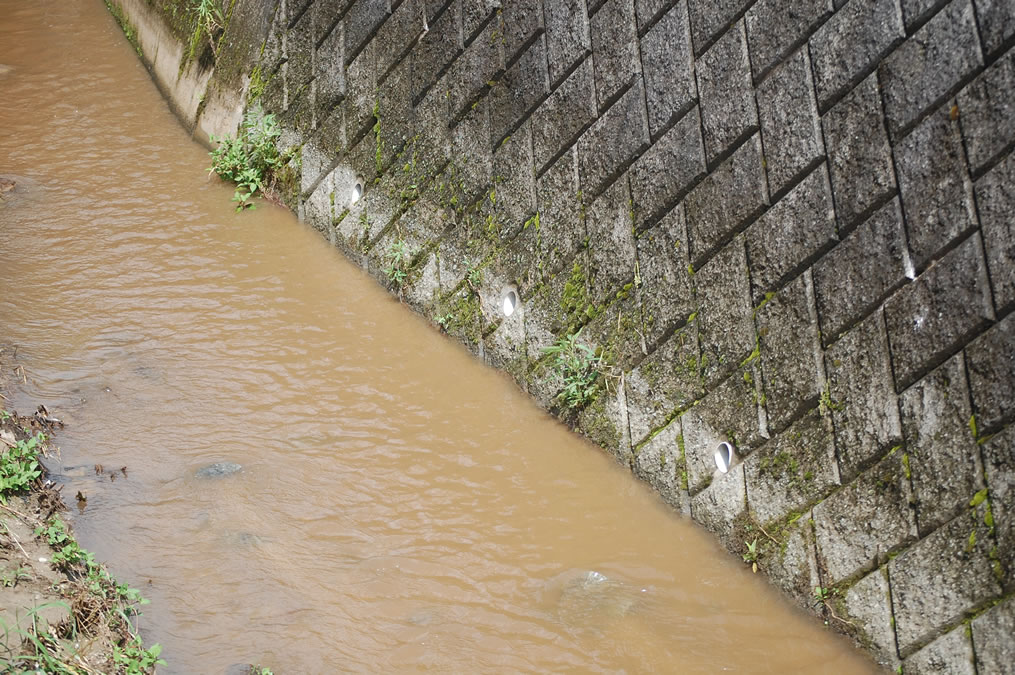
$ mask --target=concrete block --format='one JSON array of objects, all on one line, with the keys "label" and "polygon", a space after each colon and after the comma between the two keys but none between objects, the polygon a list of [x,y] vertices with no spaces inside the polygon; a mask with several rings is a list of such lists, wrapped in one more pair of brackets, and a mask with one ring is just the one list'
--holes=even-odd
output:
[{"label": "concrete block", "polygon": [[579,170],[583,194],[589,199],[599,195],[607,185],[620,175],[648,145],[649,138],[645,107],[645,95],[641,82],[632,87],[597,120],[578,140]]},{"label": "concrete block", "polygon": [[966,359],[977,427],[979,435],[992,432],[1010,420],[1015,412],[1015,389],[1011,386],[1015,379],[1015,315],[1009,315],[966,347]]},{"label": "concrete block", "polygon": [[831,409],[835,431],[840,470],[843,482],[849,481],[890,447],[897,445],[901,438],[901,428],[891,375],[887,341],[880,313],[875,313],[860,323],[827,350],[825,359],[828,382],[824,405]]},{"label": "concrete block", "polygon": [[698,108],[694,108],[664,134],[634,162],[630,171],[636,226],[641,229],[654,223],[677,203],[705,174],[705,165]]},{"label": "concrete block", "polygon": [[[314,24],[314,38],[315,44],[321,44],[323,39],[333,34],[341,25],[339,21],[353,0],[334,0],[330,2],[314,2],[309,11],[315,13]],[[344,64],[343,60],[338,62]],[[344,44],[344,34],[342,40]],[[339,30],[340,35],[343,32]]]},{"label": "concrete block", "polygon": [[[686,0],[682,0],[672,7],[643,37],[640,44],[643,79],[645,84],[650,135],[655,138],[674,120],[690,109],[697,97]],[[645,0],[639,2],[639,24],[642,11],[648,12]]]},{"label": "concrete block", "polygon": [[801,511],[827,496],[839,483],[835,455],[831,420],[815,409],[749,456],[744,462],[749,511],[764,525],[785,519],[788,514]]},{"label": "concrete block", "polygon": [[378,89],[378,123],[376,127],[380,145],[380,152],[378,158],[385,169],[390,166],[396,155],[400,154],[405,146],[415,135],[415,126],[414,111],[411,101],[411,61],[405,60],[398,63]]},{"label": "concrete block", "polygon": [[696,307],[692,289],[687,250],[686,220],[682,206],[678,205],[664,216],[657,225],[639,234],[636,244],[639,270],[641,281],[641,301],[645,339],[649,350],[654,349],[673,327],[683,322],[694,312]]},{"label": "concrete block", "polygon": [[971,410],[962,354],[953,357],[904,392],[900,399],[903,429],[906,441],[904,460],[910,473],[915,500],[916,517],[920,533],[924,535],[951,519],[967,506],[971,497],[983,487],[983,469],[976,440],[970,429]]},{"label": "concrete block", "polygon": [[976,196],[995,306],[1000,314],[1015,304],[1015,220],[1010,215],[1015,212],[1015,155],[1009,154],[1005,159],[976,182]]},{"label": "concrete block", "polygon": [[351,6],[344,19],[346,44],[345,49],[346,65],[350,64],[359,54],[391,11],[390,0],[356,0]]},{"label": "concrete block", "polygon": [[871,572],[849,587],[841,597],[832,600],[832,604],[836,609],[836,615],[851,622],[853,626],[844,629],[866,648],[882,667],[895,670],[900,663],[896,648],[889,585],[885,567]]},{"label": "concrete block", "polygon": [[661,345],[625,376],[632,442],[636,445],[644,441],[648,434],[668,421],[676,411],[685,409],[703,394],[699,365],[697,331],[693,322],[680,327]]},{"label": "concrete block", "polygon": [[840,101],[824,116],[823,121],[831,179],[840,226],[840,234],[853,227],[895,191],[896,185],[890,149],[882,118],[880,98],[875,75],[871,75]]},{"label": "concrete block", "polygon": [[561,0],[554,2],[544,2],[545,31],[551,84],[556,86],[576,62],[587,54],[590,48],[588,13],[585,0]]},{"label": "concrete block", "polygon": [[378,29],[375,38],[378,79],[382,80],[391,68],[395,66],[423,32],[425,23],[424,16],[425,10],[423,0],[404,0]]},{"label": "concrete block", "polygon": [[627,180],[621,178],[585,208],[589,264],[587,279],[590,297],[593,302],[601,301],[609,296],[609,299],[626,284],[631,283],[635,276],[636,262],[636,253],[630,204],[630,191]]},{"label": "concrete block", "polygon": [[857,83],[875,69],[879,61],[904,39],[905,35],[900,7],[897,0],[870,0],[863,2],[848,2],[822,25],[811,37],[810,46],[818,104],[821,110],[825,110]]},{"label": "concrete block", "polygon": [[974,175],[978,174],[1007,149],[1015,139],[1015,99],[1010,94],[1015,88],[1015,51],[1010,50],[985,70],[959,93],[957,97],[960,116],[969,164]]},{"label": "concrete block", "polygon": [[704,51],[724,32],[751,2],[748,0],[687,0],[695,53],[699,55]]},{"label": "concrete block", "polygon": [[960,625],[908,657],[902,664],[903,672],[921,674],[946,673],[950,675],[975,675],[974,654],[969,632],[966,626]]},{"label": "concrete block", "polygon": [[528,123],[524,123],[515,133],[506,138],[495,147],[492,161],[493,181],[497,210],[501,220],[502,238],[509,239],[515,237],[536,209],[535,192],[535,177],[532,158],[531,132]]},{"label": "concrete block", "polygon": [[768,424],[771,429],[782,430],[802,413],[817,403],[824,385],[824,371],[817,327],[813,288],[809,274],[805,273],[769,299],[756,313]]},{"label": "concrete block", "polygon": [[576,141],[578,137],[596,118],[597,113],[594,95],[594,82],[592,64],[590,60],[586,60],[539,106],[530,119],[533,137],[533,152],[537,177],[542,174],[551,161],[563,150]]},{"label": "concrete block", "polygon": [[750,267],[753,303],[759,305],[767,292],[774,291],[833,246],[836,242],[835,216],[827,170],[823,163],[747,229],[745,236]]},{"label": "concrete block", "polygon": [[987,327],[994,316],[979,233],[975,234],[934,264],[911,284],[902,289],[885,303],[885,315],[892,348],[892,362],[897,386],[900,391],[942,361]]},{"label": "concrete block", "polygon": [[646,356],[642,335],[641,308],[634,293],[622,292],[602,312],[597,308],[597,314],[585,327],[583,334],[596,344],[602,345],[608,360],[614,368],[620,371],[627,372]]},{"label": "concrete block", "polygon": [[291,93],[300,91],[312,80],[315,72],[314,67],[315,45],[313,41],[313,25],[314,13],[307,10],[288,31],[286,37],[287,73],[287,84]]},{"label": "concrete block", "polygon": [[994,573],[1002,573],[1005,590],[1010,592],[1015,586],[1015,427],[1009,426],[982,444],[984,470],[989,491],[990,506],[998,548]]},{"label": "concrete block", "polygon": [[684,201],[688,227],[691,264],[696,268],[700,266],[734,235],[748,225],[767,206],[768,198],[765,183],[760,137],[755,135],[692,190]]},{"label": "concrete block", "polygon": [[492,178],[492,153],[487,140],[490,136],[489,107],[485,101],[479,105],[471,108],[451,131],[450,136],[453,168],[456,173],[454,177],[459,195],[459,209],[472,205],[475,201],[488,195]]},{"label": "concrete block", "polygon": [[708,263],[695,273],[693,279],[698,307],[697,319],[701,345],[702,373],[708,388],[724,377],[752,353],[758,343],[753,320],[744,244],[742,238],[737,238],[716,254]]},{"label": "concrete block", "polygon": [[695,64],[706,153],[709,165],[724,156],[730,148],[758,129],[758,118],[753,89],[745,29],[742,20],[723,35]]},{"label": "concrete block", "polygon": [[1015,650],[1011,638],[1015,633],[1015,598],[1010,597],[971,621],[973,640],[976,647],[976,663],[978,672],[1010,675],[1015,658]]},{"label": "concrete block", "polygon": [[591,19],[591,40],[595,70],[596,92],[600,111],[604,110],[633,79],[640,70],[636,26],[632,0],[606,0]]},{"label": "concrete block", "polygon": [[496,33],[498,28],[493,24],[487,24],[483,31],[463,52],[451,65],[448,72],[449,90],[449,108],[452,121],[464,115],[488,89],[491,83],[500,77],[504,64],[502,44]]},{"label": "concrete block", "polygon": [[665,427],[638,450],[634,463],[635,475],[652,486],[654,490],[660,494],[665,502],[681,513],[690,516],[690,499],[687,489],[683,446],[679,422],[675,420]]},{"label": "concrete block", "polygon": [[[635,8],[639,35],[644,34],[651,26],[670,5],[673,0],[635,0]],[[681,0],[685,6],[684,13],[686,16],[686,0]]]},{"label": "concrete block", "polygon": [[544,23],[543,9],[540,0],[511,0],[502,3],[501,17],[503,30],[503,40],[506,60],[510,63],[522,48],[529,43],[533,36],[543,29]]},{"label": "concrete block", "polygon": [[500,0],[470,0],[462,4],[462,29],[464,41],[467,45],[477,38],[477,33],[501,6]]},{"label": "concrete block", "polygon": [[889,562],[896,630],[900,655],[907,656],[944,630],[956,624],[968,613],[977,609],[1001,593],[1001,588],[994,574],[989,554],[993,544],[989,529],[983,522],[986,503],[969,509]]},{"label": "concrete block", "polygon": [[879,69],[885,102],[885,108],[889,129],[895,138],[905,132],[926,112],[942,102],[983,65],[973,11],[972,0],[954,0],[886,58]]},{"label": "concrete block", "polygon": [[[440,16],[429,22],[429,30],[412,50],[414,88],[413,93],[414,101],[418,101],[425,94],[436,84],[438,78],[462,50],[462,42],[460,24],[460,0],[454,0]],[[441,91],[440,95],[444,97],[447,91]]]},{"label": "concrete block", "polygon": [[770,192],[774,195],[780,194],[790,183],[824,157],[824,143],[814,93],[810,64],[806,48],[801,48],[758,87],[757,96],[760,124],[765,146],[765,160]]},{"label": "concrete block", "polygon": [[819,564],[826,572],[824,579],[827,585],[834,585],[860,574],[864,574],[887,561],[889,554],[916,540],[917,532],[912,512],[909,506],[909,487],[900,453],[893,453],[813,508]]},{"label": "concrete block", "polygon": [[537,203],[540,216],[539,223],[542,255],[546,263],[545,272],[555,274],[560,271],[584,243],[584,224],[582,216],[582,204],[577,181],[575,150],[569,150],[556,161],[538,180],[536,185]]},{"label": "concrete block", "polygon": [[419,135],[416,142],[416,170],[423,176],[432,177],[444,168],[451,155],[448,108],[442,78],[436,87],[431,88],[415,107],[415,113]]},{"label": "concrete block", "polygon": [[506,70],[490,90],[491,134],[491,142],[495,147],[521,123],[550,93],[544,40],[539,37],[521,56],[515,64]]},{"label": "concrete block", "polygon": [[785,544],[777,548],[763,537],[758,538],[758,546],[764,551],[759,562],[759,567],[776,587],[780,588],[796,601],[800,607],[814,608],[814,589],[820,585],[810,511],[806,511],[797,518],[784,526],[779,537]]},{"label": "concrete block", "polygon": [[728,548],[732,545],[739,546],[740,542],[731,540],[735,530],[734,524],[738,516],[744,512],[746,507],[746,500],[743,465],[734,466],[727,474],[720,475],[705,489],[691,499],[691,514],[693,519],[710,531],[716,534]]},{"label": "concrete block", "polygon": [[1015,14],[1009,0],[975,0],[975,4],[977,19],[983,51],[986,56],[992,57],[1000,52],[1012,43],[1012,39],[1015,35]]},{"label": "concrete block", "polygon": [[815,264],[813,272],[818,311],[820,316],[823,342],[827,344],[877,307],[906,280],[909,272],[901,212],[898,200],[894,199],[883,206],[824,257]]},{"label": "concrete block", "polygon": [[369,47],[358,54],[357,58],[346,67],[346,77],[347,95],[343,102],[346,122],[346,137],[351,144],[357,142],[374,124],[374,110],[377,103],[377,87],[373,48]]},{"label": "concrete block", "polygon": [[896,164],[902,200],[906,215],[909,247],[917,270],[922,271],[935,256],[952,241],[976,226],[976,215],[973,199],[972,185],[965,162],[959,123],[950,119],[951,105],[947,103],[920,124],[895,148]]},{"label": "concrete block", "polygon": [[[708,485],[711,480],[720,476],[714,461],[714,453],[719,442],[728,441],[734,445],[738,458],[745,458],[765,441],[758,405],[759,394],[757,388],[759,373],[755,363],[742,369],[738,369],[681,416],[680,420],[684,438],[690,491],[694,494]],[[742,471],[742,462],[734,468]]]},{"label": "concrete block", "polygon": [[751,59],[755,80],[761,80],[778,63],[784,59],[795,47],[803,42],[833,11],[832,0],[759,0],[748,10],[745,18],[748,38],[751,50]]},{"label": "concrete block", "polygon": [[629,468],[633,467],[635,460],[627,427],[627,406],[624,391],[608,385],[608,391],[601,394],[580,413],[577,426],[585,437],[605,450],[621,465]]},{"label": "concrete block", "polygon": [[343,63],[344,31],[342,24],[338,24],[324,39],[317,51],[315,62],[316,74],[315,78],[317,89],[316,94],[318,106],[323,110],[330,111],[338,104],[345,95],[346,88],[345,77],[345,68],[337,65]]},{"label": "concrete block", "polygon": [[906,28],[909,33],[914,32],[914,27],[921,25],[946,3],[949,0],[901,0],[901,7]]}]

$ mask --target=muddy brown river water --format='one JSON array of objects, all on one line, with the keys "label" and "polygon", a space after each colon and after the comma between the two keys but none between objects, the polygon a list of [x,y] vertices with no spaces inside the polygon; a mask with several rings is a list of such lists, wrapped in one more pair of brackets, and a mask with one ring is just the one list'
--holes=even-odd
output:
[{"label": "muddy brown river water", "polygon": [[[230,189],[206,178],[207,153],[179,126],[100,0],[0,0],[0,174],[19,180],[0,208],[0,341],[17,345],[28,379],[12,403],[24,413],[43,402],[68,425],[58,438],[63,462],[52,462],[67,495],[86,493],[87,507],[71,516],[82,543],[152,600],[142,621],[146,641],[162,643],[171,673],[221,673],[234,663],[261,662],[279,673],[370,672],[870,672],[874,665],[822,625],[800,614],[690,522],[674,514],[632,476],[541,412],[503,376],[487,368],[399,304],[313,232],[278,207],[234,214]],[[194,473],[212,462],[240,463],[241,472],[204,480]],[[95,475],[94,464],[128,473],[117,480]]]}]

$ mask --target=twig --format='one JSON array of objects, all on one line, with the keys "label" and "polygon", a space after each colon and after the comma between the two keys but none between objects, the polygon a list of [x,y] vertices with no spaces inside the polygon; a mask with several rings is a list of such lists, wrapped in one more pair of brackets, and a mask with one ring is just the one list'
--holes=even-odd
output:
[{"label": "twig", "polygon": [[9,537],[11,538],[28,561],[31,562],[31,558],[22,546],[17,538],[7,525],[6,523],[3,523],[5,529]]},{"label": "twig", "polygon": [[760,524],[756,524],[763,534],[774,543],[780,547],[783,543],[776,539],[765,530],[763,526],[759,523]]},{"label": "twig", "polygon": [[25,515],[15,510],[4,504],[0,504],[0,508],[4,509],[18,517],[24,522],[28,523],[28,517]]}]

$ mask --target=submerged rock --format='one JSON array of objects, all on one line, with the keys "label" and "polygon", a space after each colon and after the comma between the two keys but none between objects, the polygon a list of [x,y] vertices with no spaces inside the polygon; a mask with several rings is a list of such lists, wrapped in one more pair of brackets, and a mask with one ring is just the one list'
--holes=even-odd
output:
[{"label": "submerged rock", "polygon": [[236,463],[235,462],[219,462],[203,467],[197,471],[195,475],[200,478],[207,478],[211,479],[224,477],[238,472],[242,470],[242,466]]}]

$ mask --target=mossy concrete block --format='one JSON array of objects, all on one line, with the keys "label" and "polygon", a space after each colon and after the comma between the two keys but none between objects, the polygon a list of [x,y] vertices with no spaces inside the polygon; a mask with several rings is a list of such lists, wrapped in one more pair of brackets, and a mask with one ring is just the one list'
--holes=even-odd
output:
[{"label": "mossy concrete block", "polygon": [[726,154],[731,147],[758,129],[758,117],[752,83],[745,28],[742,21],[738,21],[712,46],[695,63],[706,154],[710,165]]},{"label": "mossy concrete block", "polygon": [[[506,372],[524,389],[526,372],[528,368],[528,357],[526,346],[524,304],[520,304],[510,316],[501,318],[496,330],[484,337],[484,359],[490,365]],[[502,314],[494,314],[494,310],[499,311],[500,308],[490,308],[491,303],[486,295],[490,291],[485,291],[483,301],[485,309],[489,316],[502,316]],[[495,276],[489,285],[489,290],[495,291],[501,280]],[[500,293],[493,292],[492,297],[499,299]]]},{"label": "mossy concrete block", "polygon": [[808,49],[802,47],[758,86],[756,93],[762,134],[765,140],[765,160],[770,192],[774,195],[779,194],[802,173],[814,166],[824,155],[824,145],[814,92]]},{"label": "mossy concrete block", "polygon": [[900,655],[907,656],[945,630],[956,624],[968,613],[977,610],[1002,592],[993,570],[990,552],[994,544],[989,528],[983,522],[986,511],[986,502],[966,511],[889,562],[894,612]]},{"label": "mossy concrete block", "polygon": [[970,344],[966,349],[966,359],[977,425],[979,434],[992,432],[1011,419],[1015,409],[1015,391],[1012,386],[1015,379],[1015,315],[1009,315]]},{"label": "mossy concrete block", "polygon": [[994,571],[1003,573],[1003,584],[1007,592],[1015,589],[1015,427],[1009,426],[982,444],[983,459],[987,485],[989,489],[989,501],[997,545],[997,560],[1001,566]]},{"label": "mossy concrete block", "polygon": [[620,464],[630,468],[635,460],[632,452],[630,436],[627,430],[627,408],[623,389],[618,389],[615,382],[611,381],[604,384],[605,389],[579,413],[577,427],[581,434],[608,452]]},{"label": "mossy concrete block", "polygon": [[976,197],[996,311],[1003,312],[1015,305],[1015,220],[1010,215],[1015,212],[1015,154],[1009,154],[1005,159],[976,182]]},{"label": "mossy concrete block", "polygon": [[423,0],[404,0],[393,11],[390,17],[382,23],[373,39],[377,43],[376,64],[379,80],[383,80],[391,69],[401,62],[407,70],[411,65],[411,60],[401,58],[414,44],[416,39],[422,35],[426,24],[424,16],[425,9]]},{"label": "mossy concrete block", "polygon": [[836,339],[845,330],[871,312],[902,284],[910,273],[902,216],[898,200],[893,198],[813,266],[813,276],[823,341],[826,345]]},{"label": "mossy concrete block", "polygon": [[1011,639],[1015,632],[1015,598],[1010,597],[971,621],[973,638],[976,649],[976,664],[979,673],[1010,673],[1015,659],[1015,645]]},{"label": "mossy concrete block", "polygon": [[832,410],[840,472],[843,482],[848,482],[889,448],[901,441],[901,429],[889,362],[887,341],[881,314],[876,312],[859,324],[836,343],[826,352],[825,359],[828,378],[827,394],[824,404]]},{"label": "mossy concrete block", "polygon": [[[410,61],[404,60],[397,64],[380,86],[378,93],[378,113],[377,130],[379,146],[375,159],[386,169],[400,156],[407,143],[415,136],[415,115],[411,100],[410,82],[411,76]],[[402,167],[397,165],[396,170],[401,171]]]},{"label": "mossy concrete block", "polygon": [[887,57],[880,66],[880,77],[889,129],[895,137],[907,130],[928,110],[940,103],[983,65],[972,0],[953,0]]},{"label": "mossy concrete block", "polygon": [[595,72],[597,98],[600,110],[604,109],[633,79],[641,70],[638,49],[637,35],[633,3],[629,0],[606,0],[590,19],[591,42]]},{"label": "mossy concrete block", "polygon": [[[322,40],[333,34],[341,25],[340,18],[345,15],[347,8],[355,0],[333,0],[329,2],[314,2],[309,11],[314,13],[314,38],[315,44],[321,44]],[[344,64],[344,61],[339,61],[338,64]]]},{"label": "mossy concrete block", "polygon": [[843,628],[874,656],[880,666],[895,670],[900,662],[896,648],[889,583],[885,567],[871,572],[849,587],[841,597],[834,598],[831,603],[839,617],[846,621],[851,621],[852,626],[838,625]]},{"label": "mossy concrete block", "polygon": [[[746,25],[755,80],[760,80],[797,45],[813,32],[833,11],[832,0],[759,0],[746,12]],[[813,90],[809,95],[813,100]]]},{"label": "mossy concrete block", "polygon": [[437,89],[436,94],[446,99],[446,86],[436,86],[438,78],[462,50],[462,43],[460,23],[460,0],[455,0],[435,19],[429,20],[429,30],[413,48],[410,54],[413,71],[413,101],[418,101],[433,88]]},{"label": "mossy concrete block", "polygon": [[760,135],[755,134],[690,192],[684,201],[688,227],[691,263],[697,269],[720,247],[761,213],[768,201],[761,149]]},{"label": "mossy concrete block", "polygon": [[425,255],[422,261],[418,261],[401,291],[408,305],[418,313],[426,317],[432,317],[433,311],[436,306],[440,292],[438,265],[437,257],[431,253]]},{"label": "mossy concrete block", "polygon": [[[825,114],[822,120],[828,156],[829,168],[841,235],[864,219],[870,212],[895,192],[896,183],[890,147],[885,129],[876,74],[871,74]],[[883,0],[877,0],[877,5],[885,4]]]},{"label": "mossy concrete block", "polygon": [[654,349],[674,327],[687,320],[694,312],[696,307],[691,282],[687,246],[686,221],[682,204],[672,209],[653,227],[639,234],[636,243],[639,275],[641,279],[640,293],[646,343],[649,350]]},{"label": "mossy concrete block", "polygon": [[585,222],[588,239],[588,251],[589,265],[588,276],[589,294],[591,302],[599,302],[610,297],[625,285],[632,282],[635,276],[636,257],[632,218],[630,205],[631,199],[627,179],[621,178],[585,208]]},{"label": "mossy concrete block", "polygon": [[334,188],[330,172],[319,183],[314,191],[304,202],[304,221],[327,238],[331,237],[333,211],[332,207]]},{"label": "mossy concrete block", "polygon": [[706,386],[710,386],[727,375],[752,353],[758,344],[752,314],[746,256],[743,238],[738,237],[720,251],[704,266],[695,272],[693,280],[698,308],[697,316],[702,358],[702,371]]},{"label": "mossy concrete block", "polygon": [[910,491],[901,453],[896,452],[890,455],[822,502],[813,508],[819,563],[826,573],[825,579],[826,585],[833,585],[869,571],[888,560],[889,554],[914,541],[917,534],[915,522],[909,503]]},{"label": "mossy concrete block", "polygon": [[585,225],[583,217],[582,196],[579,192],[575,150],[566,151],[536,182],[537,203],[540,216],[539,221],[540,248],[546,264],[545,273],[555,274],[564,270],[565,277],[570,270],[564,269],[565,265],[585,243]]},{"label": "mossy concrete block", "polygon": [[953,357],[904,392],[900,400],[903,429],[906,441],[904,458],[911,475],[919,531],[924,535],[951,519],[967,506],[970,498],[983,487],[983,470],[976,440],[970,427],[971,411],[963,359],[960,354]]},{"label": "mossy concrete block", "polygon": [[766,574],[770,581],[796,601],[799,606],[813,612],[817,612],[814,600],[814,589],[820,585],[810,511],[806,511],[793,520],[784,525],[777,536],[782,543],[778,547],[764,536],[758,536],[758,546],[762,553],[759,562],[759,568]]},{"label": "mossy concrete block", "polygon": [[904,39],[905,35],[900,7],[897,0],[869,0],[865,2],[849,2],[824,23],[810,38],[810,48],[814,66],[817,98],[822,109],[826,108],[876,67],[879,61]]},{"label": "mossy concrete block", "polygon": [[537,176],[541,175],[562,150],[574,143],[582,132],[596,119],[597,111],[594,93],[594,78],[591,60],[585,59],[553,92],[533,113],[531,120],[534,164]]},{"label": "mossy concrete block", "polygon": [[350,142],[356,142],[375,124],[374,113],[377,102],[377,87],[374,51],[373,46],[367,46],[346,69],[346,80],[347,94],[343,102],[346,118],[346,135]]},{"label": "mossy concrete block", "polygon": [[456,188],[460,191],[458,207],[469,207],[488,194],[492,180],[492,151],[487,140],[490,132],[489,115],[489,106],[485,100],[478,105],[470,109],[451,131],[451,160],[458,184]]},{"label": "mossy concrete block", "polygon": [[1006,150],[1015,138],[1015,99],[1010,94],[1015,88],[1015,51],[1010,50],[990,66],[960,92],[957,98],[967,155],[972,172],[978,174]]},{"label": "mossy concrete block", "polygon": [[714,452],[720,442],[728,441],[734,445],[738,457],[745,458],[765,440],[763,433],[762,420],[758,410],[758,392],[756,385],[759,373],[753,363],[745,369],[734,371],[729,377],[681,416],[680,420],[683,433],[690,489],[693,494],[702,489],[717,472],[714,460]]},{"label": "mossy concrete block", "polygon": [[603,311],[596,307],[595,317],[591,319],[583,330],[583,334],[596,346],[601,346],[611,367],[625,373],[645,357],[646,353],[642,336],[643,330],[640,305],[634,293],[622,291]]},{"label": "mossy concrete block", "polygon": [[911,284],[902,289],[885,303],[885,316],[891,344],[892,364],[898,389],[903,389],[985,329],[993,319],[994,315],[980,235],[975,233],[930,267]]},{"label": "mossy concrete block", "polygon": [[738,548],[741,542],[733,538],[740,533],[735,525],[737,520],[746,511],[746,498],[743,465],[736,465],[725,474],[718,474],[708,487],[691,498],[691,515],[693,519],[710,531],[717,535],[721,542],[729,549]]},{"label": "mossy concrete block", "polygon": [[[651,136],[654,140],[669,126],[670,122],[689,110],[698,97],[695,79],[686,0],[673,5],[643,36],[640,43],[642,72],[645,84],[649,127]],[[662,8],[650,7],[647,0],[640,0],[637,4],[639,24],[644,25],[643,14],[653,14]]]},{"label": "mossy concrete block", "polygon": [[635,161],[630,170],[634,210],[637,228],[642,229],[653,224],[687,194],[691,187],[705,175],[705,166],[698,109],[694,108],[664,134]]},{"label": "mossy concrete block", "polygon": [[836,243],[835,216],[827,170],[823,163],[780,200],[746,231],[747,252],[750,261],[753,304],[761,303],[766,292],[776,290]]},{"label": "mossy concrete block", "polygon": [[634,471],[639,478],[652,486],[654,490],[660,494],[665,502],[681,513],[690,516],[690,499],[686,484],[686,473],[683,446],[679,422],[675,420],[665,427],[638,449],[634,462]]},{"label": "mossy concrete block", "polygon": [[924,675],[939,673],[951,675],[975,675],[977,671],[974,664],[975,659],[968,626],[960,625],[908,657],[902,664],[903,672]]},{"label": "mossy concrete block", "polygon": [[985,56],[992,57],[1010,45],[1015,34],[1015,15],[1008,0],[975,0],[976,13],[982,46]]},{"label": "mossy concrete block", "polygon": [[902,200],[905,210],[909,247],[917,270],[923,270],[934,257],[951,242],[976,226],[976,214],[973,202],[972,184],[966,167],[958,119],[951,120],[951,105],[947,103],[918,125],[895,149],[897,169]]},{"label": "mossy concrete block", "polygon": [[526,121],[511,136],[507,137],[495,147],[492,160],[493,186],[497,211],[501,220],[503,238],[512,239],[521,231],[526,221],[534,214],[536,206],[535,177],[533,167],[530,125]]},{"label": "mossy concrete block", "polygon": [[702,382],[699,369],[699,356],[696,325],[692,323],[680,327],[662,344],[625,376],[628,401],[632,441],[637,444],[643,441],[649,433],[661,426],[679,410],[685,409],[703,395]]},{"label": "mossy concrete block", "polygon": [[590,199],[596,197],[613,181],[649,146],[649,135],[645,107],[645,96],[643,87],[639,80],[597,119],[578,141],[579,171],[583,194]]},{"label": "mossy concrete block", "polygon": [[415,107],[418,135],[416,140],[414,157],[415,169],[420,176],[433,177],[442,170],[451,156],[451,150],[447,98],[442,90],[444,78],[437,85],[429,90]]},{"label": "mossy concrete block", "polygon": [[302,14],[297,21],[287,32],[285,43],[287,60],[287,82],[290,92],[295,92],[304,88],[314,78],[314,57],[315,45],[313,41],[313,30],[314,14],[311,10]]},{"label": "mossy concrete block", "polygon": [[543,101],[550,92],[544,39],[540,37],[524,52],[516,63],[508,68],[492,86],[490,92],[491,128],[491,144],[496,147]]},{"label": "mossy concrete block", "polygon": [[791,513],[800,511],[823,498],[840,483],[835,458],[831,420],[814,410],[750,455],[744,462],[750,512],[763,524],[769,524],[784,518]]},{"label": "mossy concrete block", "polygon": [[780,431],[805,411],[817,403],[824,385],[824,371],[817,329],[817,319],[810,273],[806,272],[755,310],[760,347],[761,365],[764,379],[765,405],[770,429]]},{"label": "mossy concrete block", "polygon": [[749,0],[688,0],[688,5],[692,36],[693,36],[695,53],[699,55],[726,30],[750,3]]},{"label": "mossy concrete block", "polygon": [[[556,2],[544,3],[545,31],[551,82],[556,85],[578,60],[584,57],[590,49],[590,42],[587,5],[585,0],[560,0]],[[594,88],[590,87],[588,91],[594,95]],[[590,67],[592,62],[586,62]]]},{"label": "mossy concrete block", "polygon": [[[449,108],[452,121],[467,113],[470,108],[487,91],[490,82],[499,78],[504,66],[503,46],[499,36],[499,28],[496,22],[490,22],[483,30],[451,65],[448,71],[449,97]],[[462,3],[464,8],[469,3]]]}]

